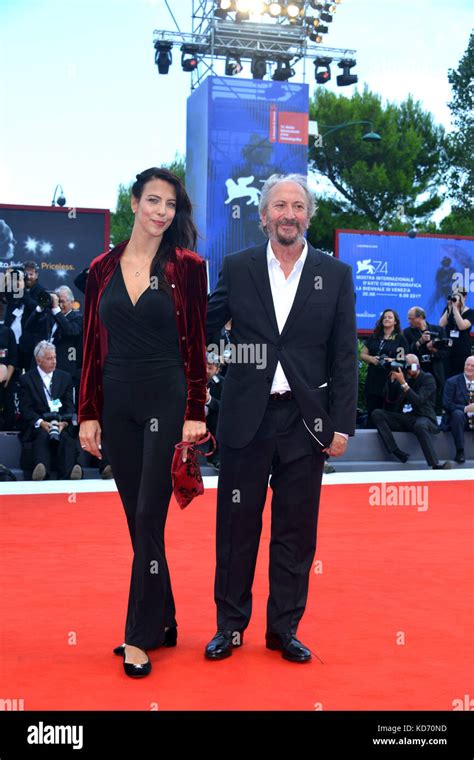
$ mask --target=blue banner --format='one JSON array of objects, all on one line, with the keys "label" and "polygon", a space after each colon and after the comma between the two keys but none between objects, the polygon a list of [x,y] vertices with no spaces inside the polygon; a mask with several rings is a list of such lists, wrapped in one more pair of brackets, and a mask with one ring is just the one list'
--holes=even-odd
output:
[{"label": "blue banner", "polygon": [[189,97],[187,112],[187,140],[186,185],[194,206],[195,219],[201,236],[198,250],[209,263],[210,288],[215,285],[225,254],[262,242],[264,238],[259,229],[258,207],[263,183],[273,173],[298,173],[307,174],[309,90],[308,85],[283,82],[209,76]]},{"label": "blue banner", "polygon": [[336,256],[352,266],[356,295],[357,329],[373,331],[375,323],[384,309],[391,308],[398,312],[402,325],[407,326],[407,310],[414,306],[422,307],[426,311],[428,321],[434,323],[438,322],[452,288],[458,286],[468,291],[467,303],[469,307],[469,294],[474,293],[474,238],[454,238],[418,234],[411,239],[406,233],[372,233],[336,230]]}]

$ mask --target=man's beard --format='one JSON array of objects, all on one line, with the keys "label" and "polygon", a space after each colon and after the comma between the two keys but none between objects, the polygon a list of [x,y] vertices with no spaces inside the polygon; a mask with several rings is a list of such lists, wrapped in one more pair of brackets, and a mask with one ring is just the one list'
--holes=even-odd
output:
[{"label": "man's beard", "polygon": [[294,234],[290,237],[285,237],[280,234],[278,230],[281,225],[286,222],[281,223],[277,225],[271,224],[267,225],[267,233],[270,238],[274,237],[279,244],[283,246],[290,247],[296,243],[298,239],[303,238],[304,229],[297,223],[291,222],[286,223],[294,227]]}]

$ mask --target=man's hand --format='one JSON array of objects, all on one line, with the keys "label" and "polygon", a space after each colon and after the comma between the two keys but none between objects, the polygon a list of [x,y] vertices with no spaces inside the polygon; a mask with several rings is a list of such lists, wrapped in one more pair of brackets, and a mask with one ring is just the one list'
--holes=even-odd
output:
[{"label": "man's hand", "polygon": [[68,425],[68,422],[66,421],[61,421],[58,426],[60,434]]},{"label": "man's hand", "polygon": [[47,432],[49,433],[52,427],[50,422],[44,420],[40,423],[39,427],[43,429]]},{"label": "man's hand", "polygon": [[345,437],[336,432],[333,437],[333,439],[329,447],[322,450],[333,457],[337,457],[341,456],[345,453],[347,446],[348,442]]},{"label": "man's hand", "polygon": [[474,403],[471,403],[464,407],[464,412],[467,413],[474,413]]},{"label": "man's hand", "polygon": [[51,308],[53,309],[59,307],[59,298],[57,294],[56,293],[52,293],[51,296]]},{"label": "man's hand", "polygon": [[[186,420],[183,426],[182,437],[182,441],[194,443],[206,434],[206,423],[198,421]],[[182,460],[183,462],[187,461],[187,448],[183,448],[182,453]]]},{"label": "man's hand", "polygon": [[397,369],[390,372],[390,380],[394,380],[398,381],[402,386],[406,381],[406,379],[402,372],[401,368],[397,368]]}]

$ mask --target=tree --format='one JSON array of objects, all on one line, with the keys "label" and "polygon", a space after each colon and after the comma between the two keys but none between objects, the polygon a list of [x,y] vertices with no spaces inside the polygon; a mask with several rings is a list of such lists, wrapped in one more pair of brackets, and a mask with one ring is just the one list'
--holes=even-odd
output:
[{"label": "tree", "polygon": [[[334,223],[350,220],[362,229],[408,229],[416,224],[418,230],[428,222],[431,215],[441,204],[443,199],[440,192],[444,130],[434,123],[432,115],[410,96],[399,105],[389,103],[383,107],[380,95],[370,92],[366,85],[362,93],[356,91],[351,98],[336,94],[321,87],[317,88],[310,106],[310,118],[317,120],[322,136],[322,145],[317,139],[309,151],[310,168],[329,179],[337,193],[321,202],[327,213],[334,215],[331,221],[332,230],[338,225]],[[341,128],[324,137],[329,132],[328,125],[335,126],[353,121],[371,122],[372,129],[383,138],[378,142],[364,142],[361,137],[371,129],[369,124],[356,124]],[[323,237],[328,238],[327,230]]]},{"label": "tree", "polygon": [[[111,213],[111,243],[115,245],[129,238],[133,229],[134,217],[130,203],[133,180],[128,185],[120,184],[118,190],[118,194],[115,212]],[[168,164],[162,166],[177,175],[184,184],[185,180],[185,157],[176,154],[174,160]]]},{"label": "tree", "polygon": [[460,62],[457,70],[449,70],[448,77],[453,93],[453,98],[449,104],[455,131],[447,136],[447,154],[450,165],[447,174],[447,179],[450,197],[461,211],[467,212],[472,208],[474,201],[474,33],[471,33],[467,49]]}]

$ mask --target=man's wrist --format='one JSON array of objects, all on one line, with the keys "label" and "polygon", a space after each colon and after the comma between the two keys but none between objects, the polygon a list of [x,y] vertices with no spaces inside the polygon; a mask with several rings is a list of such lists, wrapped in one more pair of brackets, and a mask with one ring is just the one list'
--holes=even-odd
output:
[{"label": "man's wrist", "polygon": [[343,433],[336,431],[335,430],[335,434],[339,435],[348,440],[349,436],[348,434]]}]

